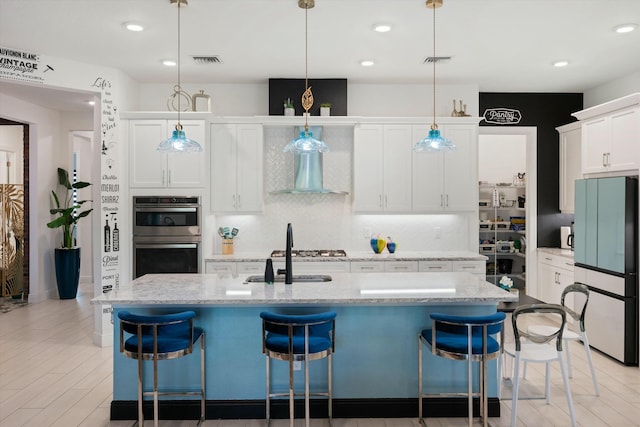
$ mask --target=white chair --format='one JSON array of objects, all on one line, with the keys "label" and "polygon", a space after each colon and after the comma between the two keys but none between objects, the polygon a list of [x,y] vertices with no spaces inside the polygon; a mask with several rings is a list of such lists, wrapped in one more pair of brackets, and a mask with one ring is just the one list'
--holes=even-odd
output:
[{"label": "white chair", "polygon": [[[565,343],[567,365],[569,378],[573,378],[570,351],[569,341],[582,341],[591,372],[592,380],[596,396],[600,395],[595,372],[593,365],[591,352],[585,326],[585,315],[589,297],[589,290],[586,285],[579,283],[575,283],[566,287],[563,291],[561,298],[561,303],[565,310],[579,325],[579,334],[566,327],[562,335]],[[532,325],[527,328],[529,333],[537,335],[547,335],[552,328],[544,325]],[[566,296],[570,294],[573,298],[573,309],[566,304]]]},{"label": "white chair", "polygon": [[[566,313],[563,306],[556,304],[535,304],[520,306],[514,310],[512,319],[515,343],[505,344],[504,348],[505,354],[515,358],[513,381],[512,413],[511,426],[516,427],[518,394],[520,380],[519,370],[521,362],[538,363],[545,363],[546,372],[545,395],[548,405],[550,401],[550,363],[556,361],[560,364],[571,420],[572,427],[576,425],[570,386],[562,355],[562,337],[566,322]],[[553,328],[550,334],[534,335],[526,332],[526,325],[531,321],[530,316],[540,314],[547,314],[558,319],[558,326]]]}]

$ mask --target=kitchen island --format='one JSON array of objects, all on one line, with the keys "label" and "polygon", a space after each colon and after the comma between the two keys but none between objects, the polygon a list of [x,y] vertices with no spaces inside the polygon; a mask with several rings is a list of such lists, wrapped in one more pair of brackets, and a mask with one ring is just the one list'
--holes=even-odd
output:
[{"label": "kitchen island", "polygon": [[[285,313],[336,311],[336,350],[333,367],[334,417],[381,417],[417,416],[417,334],[429,324],[429,314],[435,311],[471,315],[495,312],[498,303],[515,300],[516,296],[468,273],[347,273],[333,274],[330,282],[282,284],[246,283],[247,275],[183,274],[147,275],[93,299],[92,304],[112,305],[114,320],[114,358],[112,419],[135,419],[136,379],[136,362],[122,356],[119,352],[117,312],[124,309],[142,313],[172,312],[188,309],[196,311],[198,324],[206,330],[206,350],[207,416],[213,418],[259,418],[264,417],[265,359],[261,352],[261,311],[270,310]],[[431,392],[464,390],[466,386],[466,364],[447,360],[427,354],[425,358],[425,388]],[[189,384],[198,384],[199,354],[184,358],[161,362],[159,383],[162,387],[177,389]],[[428,416],[455,416],[465,412],[466,399],[448,399],[452,405],[443,409],[443,405],[426,406]],[[273,363],[272,382],[275,389],[287,388],[287,363]],[[326,360],[311,363],[311,384],[326,385]],[[499,411],[495,363],[491,368],[489,393],[493,416]],[[189,402],[173,401],[175,411],[188,411]],[[316,411],[312,409],[313,416],[322,416],[327,404],[320,402]],[[302,383],[300,374],[295,386]]]}]

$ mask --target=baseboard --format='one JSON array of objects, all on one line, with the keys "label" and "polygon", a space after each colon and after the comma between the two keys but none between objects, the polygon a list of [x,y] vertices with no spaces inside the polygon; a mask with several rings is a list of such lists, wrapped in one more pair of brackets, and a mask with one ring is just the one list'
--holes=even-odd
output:
[{"label": "baseboard", "polygon": [[[418,399],[333,399],[333,418],[414,418],[418,416]],[[206,419],[265,419],[265,400],[243,400],[217,401],[207,400],[206,405]],[[460,398],[430,398],[423,401],[423,414],[426,418],[437,417],[467,417],[467,398]],[[195,400],[162,400],[159,406],[159,418],[167,420],[199,419],[200,403]],[[137,401],[111,401],[111,420],[135,420],[137,416]],[[285,419],[289,417],[288,400],[272,400],[271,417],[275,419]],[[312,418],[328,418],[326,399],[312,399],[310,405]],[[489,417],[500,417],[500,402],[498,398],[489,398]],[[143,409],[145,419],[153,419],[152,401],[144,400]],[[304,401],[296,398],[295,407],[296,417],[304,417]],[[474,415],[479,416],[479,400],[474,398]]]}]

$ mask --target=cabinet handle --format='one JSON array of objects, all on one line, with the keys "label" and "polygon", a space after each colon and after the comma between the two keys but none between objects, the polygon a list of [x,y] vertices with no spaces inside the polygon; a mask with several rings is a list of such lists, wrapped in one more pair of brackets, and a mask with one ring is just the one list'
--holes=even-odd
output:
[{"label": "cabinet handle", "polygon": [[364,270],[373,270],[373,266],[360,266],[359,268],[361,271]]},{"label": "cabinet handle", "polygon": [[449,206],[449,202],[448,193],[446,196],[446,202],[445,207],[448,207]]},{"label": "cabinet handle", "polygon": [[475,266],[461,266],[461,269],[475,269]]},{"label": "cabinet handle", "polygon": [[603,153],[602,158],[602,165],[603,167],[606,166],[606,153]]},{"label": "cabinet handle", "polygon": [[241,197],[238,193],[237,200],[237,208],[240,209],[241,207]]},{"label": "cabinet handle", "polygon": [[441,201],[440,206],[443,207],[444,207],[443,202],[443,196],[441,193],[440,197]]},{"label": "cabinet handle", "polygon": [[164,169],[162,172],[162,179],[161,179],[163,187],[165,185],[166,185],[165,179],[165,175],[166,171]]},{"label": "cabinet handle", "polygon": [[551,258],[545,257],[544,259],[548,261],[551,261],[553,259]]},{"label": "cabinet handle", "polygon": [[429,266],[428,269],[431,270],[440,270],[444,267],[440,266]]},{"label": "cabinet handle", "polygon": [[607,155],[607,166],[611,166],[610,159],[610,152],[608,152]]},{"label": "cabinet handle", "polygon": [[379,207],[382,208],[383,206],[382,199],[382,195],[379,195]]},{"label": "cabinet handle", "polygon": [[236,194],[232,195],[232,206],[235,210],[236,206],[236,195],[234,195]]},{"label": "cabinet handle", "polygon": [[170,185],[171,183],[171,170],[169,170],[168,173],[168,181],[167,185]]},{"label": "cabinet handle", "polygon": [[393,269],[396,270],[407,270],[408,268],[408,266],[394,266]]},{"label": "cabinet handle", "polygon": [[385,208],[388,207],[388,198],[386,194],[385,193],[384,200],[384,206]]}]

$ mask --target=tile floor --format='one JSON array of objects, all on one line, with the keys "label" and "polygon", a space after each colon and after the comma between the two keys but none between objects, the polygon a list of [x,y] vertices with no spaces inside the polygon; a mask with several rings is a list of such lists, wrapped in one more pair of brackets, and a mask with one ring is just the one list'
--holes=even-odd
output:
[{"label": "tile floor", "polygon": [[[83,427],[130,426],[132,421],[109,421],[109,412],[112,390],[112,348],[97,348],[92,342],[93,320],[93,307],[89,304],[91,285],[82,285],[77,300],[51,300],[22,307],[0,315],[0,427],[35,426]],[[594,395],[582,344],[573,343],[571,348],[574,367],[574,377],[571,381],[576,415],[579,427],[615,427],[640,426],[640,368],[626,367],[596,352],[594,357],[601,393],[600,398]],[[518,427],[569,426],[570,422],[559,371],[556,364],[552,372],[552,404],[547,406],[544,400],[521,400],[518,407]],[[334,419],[333,427],[407,427],[420,426],[416,419]],[[539,366],[531,364],[520,394],[539,395],[543,392],[544,370]],[[208,427],[265,427],[264,420],[207,420],[204,425]],[[427,418],[428,427],[467,426],[467,418]],[[504,399],[501,404],[502,417],[489,419],[492,426],[506,426],[510,425],[511,401]],[[160,421],[162,427],[194,426],[196,421]],[[289,425],[288,420],[273,420],[272,427],[285,427]],[[328,426],[328,420],[312,420],[313,427]],[[510,397],[510,389],[505,386],[502,393],[505,398]],[[304,420],[296,420],[296,427],[304,425]]]}]

